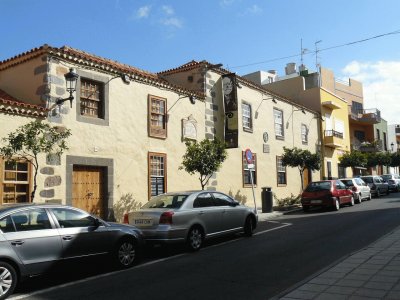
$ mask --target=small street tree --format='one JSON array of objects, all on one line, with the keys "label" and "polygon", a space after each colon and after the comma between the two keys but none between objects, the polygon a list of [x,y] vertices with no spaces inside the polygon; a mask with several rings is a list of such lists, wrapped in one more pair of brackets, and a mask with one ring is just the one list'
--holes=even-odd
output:
[{"label": "small street tree", "polygon": [[31,201],[34,199],[37,187],[37,176],[39,168],[39,162],[38,158],[39,154],[52,154],[61,155],[67,148],[66,140],[71,134],[69,129],[54,127],[47,123],[36,121],[31,122],[21,126],[14,131],[8,134],[8,136],[2,139],[3,145],[0,149],[0,154],[3,158],[14,162],[19,161],[24,161],[29,163],[32,165],[34,172],[33,181],[33,189],[31,195]]},{"label": "small street tree", "polygon": [[391,154],[391,161],[390,166],[393,167],[400,167],[400,152],[396,152]]},{"label": "small street tree", "polygon": [[284,153],[282,157],[282,161],[283,165],[293,167],[297,167],[299,170],[301,181],[301,185],[302,191],[304,188],[303,183],[303,179],[304,169],[308,169],[309,171],[320,170],[321,159],[319,154],[315,153],[313,154],[308,150],[303,150],[296,147],[290,149],[283,146]]},{"label": "small street tree", "polygon": [[365,154],[359,151],[356,150],[349,153],[344,154],[339,158],[340,166],[345,168],[350,166],[353,170],[353,174],[355,174],[355,171],[354,171],[356,167],[365,167],[367,164],[367,158]]},{"label": "small street tree", "polygon": [[178,169],[183,169],[190,174],[199,173],[199,180],[203,191],[213,173],[219,169],[223,162],[227,157],[227,153],[224,142],[216,138],[213,140],[205,139],[200,142],[189,140],[185,140],[186,149],[186,153],[184,154],[182,164]]}]

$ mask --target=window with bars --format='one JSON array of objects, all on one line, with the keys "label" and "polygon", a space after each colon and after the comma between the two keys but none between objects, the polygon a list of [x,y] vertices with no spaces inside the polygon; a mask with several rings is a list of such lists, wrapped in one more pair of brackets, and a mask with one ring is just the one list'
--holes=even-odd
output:
[{"label": "window with bars", "polygon": [[103,118],[103,101],[104,103],[102,88],[103,90],[103,83],[101,83],[85,79],[82,78],[80,86],[80,99],[81,115],[89,117],[98,118]]},{"label": "window with bars", "polygon": [[283,139],[284,137],[284,132],[283,115],[283,111],[279,110],[274,108],[273,112],[274,116],[274,124],[275,134],[276,138]]},{"label": "window with bars", "polygon": [[153,137],[166,138],[167,136],[167,103],[165,98],[156,97],[156,96],[149,95],[149,135]]},{"label": "window with bars", "polygon": [[303,124],[301,124],[301,139],[303,144],[307,144],[308,142],[308,130],[307,125]]},{"label": "window with bars", "polygon": [[247,103],[242,103],[242,117],[243,129],[246,131],[252,131],[252,114],[251,105]]},{"label": "window with bars", "polygon": [[30,168],[28,162],[23,162],[3,161],[2,164],[2,177],[1,204],[22,203],[26,202],[30,202],[30,179],[29,172]]},{"label": "window with bars", "polygon": [[253,163],[254,167],[253,169],[249,169],[245,154],[245,151],[243,151],[242,154],[243,177],[243,187],[251,187],[251,176],[252,174],[254,186],[255,185],[256,187],[257,181],[257,157],[255,153],[253,153]]},{"label": "window with bars", "polygon": [[166,154],[154,153],[149,153],[148,158],[149,168],[149,198],[166,192]]},{"label": "window with bars", "polygon": [[278,186],[281,185],[285,185],[287,184],[286,167],[287,166],[284,166],[282,161],[282,157],[278,156],[277,157],[276,161],[277,165],[277,182]]}]

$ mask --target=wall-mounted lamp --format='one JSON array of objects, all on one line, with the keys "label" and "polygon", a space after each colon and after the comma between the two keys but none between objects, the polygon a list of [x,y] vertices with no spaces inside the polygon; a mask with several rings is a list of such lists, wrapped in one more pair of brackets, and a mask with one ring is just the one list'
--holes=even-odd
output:
[{"label": "wall-mounted lamp", "polygon": [[123,82],[128,85],[130,84],[130,76],[126,74],[120,74],[120,76]]},{"label": "wall-mounted lamp", "polygon": [[70,93],[69,97],[65,98],[59,98],[56,100],[56,104],[58,105],[62,105],[65,101],[69,100],[70,101],[71,109],[72,107],[72,102],[74,98],[73,94],[76,90],[76,86],[79,76],[75,71],[73,68],[70,68],[69,72],[64,75],[66,82],[66,91]]},{"label": "wall-mounted lamp", "polygon": [[394,148],[394,143],[393,142],[390,144],[391,148],[391,152],[393,152]]},{"label": "wall-mounted lamp", "polygon": [[195,104],[196,98],[193,96],[189,96],[189,101],[190,99],[191,104]]},{"label": "wall-mounted lamp", "polygon": [[303,109],[299,109],[293,110],[293,112],[298,111],[300,111],[304,114],[306,114],[305,110],[302,108]]},{"label": "wall-mounted lamp", "polygon": [[260,107],[263,102],[263,101],[272,100],[272,102],[277,103],[277,99],[276,101],[275,97],[271,97],[273,98],[263,98],[256,110],[255,115],[256,120],[258,117],[258,111]]}]

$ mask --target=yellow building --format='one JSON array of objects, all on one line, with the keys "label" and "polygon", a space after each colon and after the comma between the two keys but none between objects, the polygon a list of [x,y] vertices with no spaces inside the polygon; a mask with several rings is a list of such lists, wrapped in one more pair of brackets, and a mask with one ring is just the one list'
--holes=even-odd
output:
[{"label": "yellow building", "polygon": [[268,90],[285,96],[295,102],[318,112],[320,124],[320,144],[323,163],[321,170],[321,179],[332,179],[353,176],[351,168],[344,169],[339,166],[339,158],[345,153],[351,151],[348,111],[348,102],[333,91],[324,86],[323,76],[322,78],[319,73],[309,73],[305,71],[298,73],[294,71],[286,76],[276,81],[262,85]]}]

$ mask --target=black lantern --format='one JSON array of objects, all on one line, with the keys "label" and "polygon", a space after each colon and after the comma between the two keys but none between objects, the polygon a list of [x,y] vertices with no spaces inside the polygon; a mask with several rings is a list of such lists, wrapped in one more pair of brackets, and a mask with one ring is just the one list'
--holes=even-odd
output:
[{"label": "black lantern", "polygon": [[76,90],[76,86],[79,76],[75,71],[73,68],[70,68],[69,72],[64,75],[66,82],[66,91],[70,94],[68,98],[61,98],[57,99],[56,104],[58,105],[62,105],[65,101],[69,100],[70,101],[71,109],[72,107],[72,102],[74,98],[73,94]]},{"label": "black lantern", "polygon": [[390,144],[391,148],[391,152],[393,152],[394,148],[394,143],[393,142]]}]

